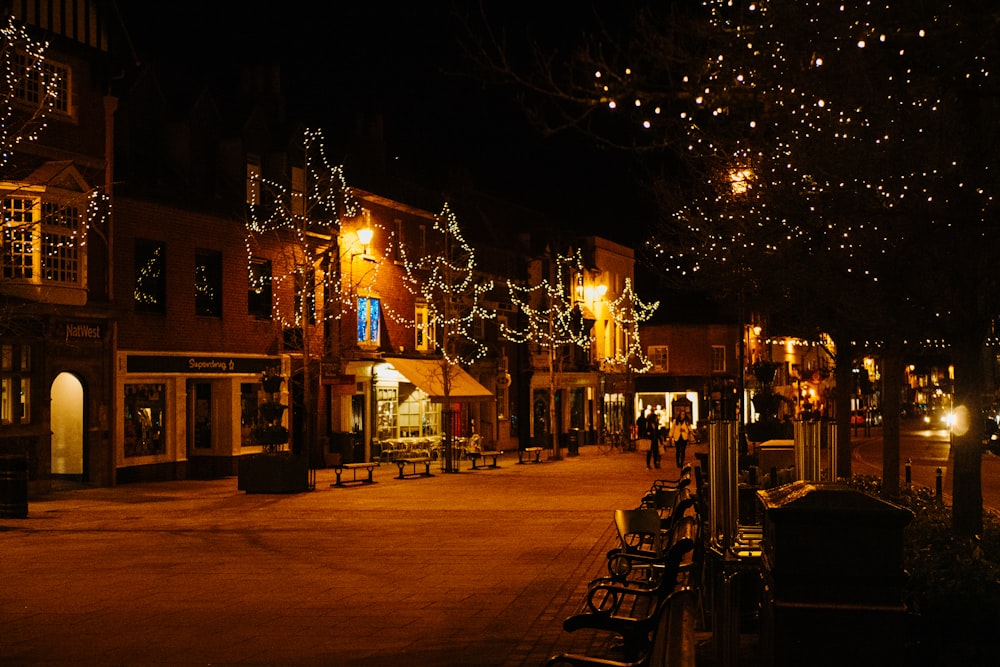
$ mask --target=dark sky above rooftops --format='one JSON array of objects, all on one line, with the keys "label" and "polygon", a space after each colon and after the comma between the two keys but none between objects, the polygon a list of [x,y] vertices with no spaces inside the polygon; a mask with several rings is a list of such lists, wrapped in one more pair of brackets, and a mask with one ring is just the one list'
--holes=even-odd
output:
[{"label": "dark sky above rooftops", "polygon": [[[511,91],[486,85],[470,68],[456,40],[457,28],[451,6],[474,7],[476,0],[404,3],[373,0],[351,3],[298,0],[222,2],[186,0],[154,4],[144,0],[118,0],[140,60],[172,59],[188,65],[193,77],[219,78],[252,61],[279,62],[291,113],[330,136],[352,132],[356,112],[381,113],[393,170],[425,180],[433,186],[453,173],[467,173],[478,190],[539,210],[563,226],[633,244],[647,225],[634,201],[641,195],[623,159],[603,153],[571,134],[545,137],[529,126]],[[511,1],[502,6],[527,30],[571,35],[593,16],[589,2],[559,0],[523,4]]]}]

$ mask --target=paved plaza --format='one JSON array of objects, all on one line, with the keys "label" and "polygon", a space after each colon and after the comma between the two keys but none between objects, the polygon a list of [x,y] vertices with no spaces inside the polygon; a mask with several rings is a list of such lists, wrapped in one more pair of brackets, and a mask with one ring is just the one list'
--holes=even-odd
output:
[{"label": "paved plaza", "polygon": [[[165,482],[67,490],[30,500],[27,519],[0,519],[0,665],[457,665],[505,666],[540,665],[553,653],[585,650],[610,640],[599,633],[565,633],[560,622],[579,605],[587,580],[604,573],[605,550],[613,543],[613,509],[634,507],[654,479],[678,474],[669,449],[660,470],[646,470],[642,453],[601,454],[596,447],[581,447],[579,456],[540,463],[518,464],[516,453],[501,456],[499,469],[472,470],[462,461],[462,472],[396,480],[397,467],[384,464],[375,471],[375,484],[332,488],[333,470],[318,470],[315,491],[291,495],[249,495],[237,490],[237,479]],[[689,461],[704,446],[689,448]]]}]

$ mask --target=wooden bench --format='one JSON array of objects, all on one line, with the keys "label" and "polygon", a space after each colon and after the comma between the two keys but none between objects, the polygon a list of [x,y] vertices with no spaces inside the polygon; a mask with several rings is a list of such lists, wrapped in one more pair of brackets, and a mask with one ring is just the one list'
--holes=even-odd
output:
[{"label": "wooden bench", "polygon": [[[373,473],[374,469],[380,465],[378,461],[372,462],[344,463],[336,464],[332,466],[336,476],[336,482],[330,486],[335,487],[341,487],[351,482],[360,482],[363,484],[374,484]],[[344,470],[351,470],[353,474],[352,480],[342,480],[342,474]],[[367,469],[367,478],[357,479],[357,471],[361,469]]]},{"label": "wooden bench", "polygon": [[[428,456],[423,456],[419,457],[410,457],[398,458],[394,460],[399,470],[398,479],[403,479],[408,475],[432,476],[430,469],[432,459]],[[425,465],[425,470],[419,473],[417,466],[421,464]],[[408,465],[412,466],[411,472],[405,474],[404,469]]]},{"label": "wooden bench", "polygon": [[[543,447],[528,447],[523,449],[518,449],[518,463],[521,464],[526,463],[525,458],[527,458],[529,462],[539,463],[541,462],[540,458]],[[530,454],[534,453],[534,458],[532,462]]]},{"label": "wooden bench", "polygon": [[697,592],[692,588],[682,587],[659,599],[652,614],[641,625],[642,631],[648,634],[634,649],[626,649],[625,661],[612,660],[605,657],[566,653],[555,656],[546,662],[546,667],[555,667],[563,665],[617,667],[695,667]]},{"label": "wooden bench", "polygon": [[[471,470],[477,470],[483,468],[499,468],[497,461],[499,456],[503,454],[503,451],[487,450],[466,450],[466,456],[471,462]],[[486,461],[488,458],[492,458],[492,463],[487,464]],[[477,465],[480,458],[484,461],[481,465]]]}]

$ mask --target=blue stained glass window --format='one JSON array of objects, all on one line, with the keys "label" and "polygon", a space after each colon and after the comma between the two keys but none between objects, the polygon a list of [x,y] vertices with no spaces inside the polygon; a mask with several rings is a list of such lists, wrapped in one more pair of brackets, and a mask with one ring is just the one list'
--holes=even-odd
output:
[{"label": "blue stained glass window", "polygon": [[380,299],[370,299],[370,336],[369,341],[377,343],[379,340],[380,318]]},{"label": "blue stained glass window", "polygon": [[357,312],[358,313],[357,338],[358,342],[365,342],[367,339],[368,323],[368,297],[359,297]]}]

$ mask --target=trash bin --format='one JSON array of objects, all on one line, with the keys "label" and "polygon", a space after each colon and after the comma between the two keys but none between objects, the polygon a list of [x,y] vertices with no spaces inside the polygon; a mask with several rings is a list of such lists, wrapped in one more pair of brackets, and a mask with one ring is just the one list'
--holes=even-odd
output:
[{"label": "trash bin", "polygon": [[28,500],[27,496],[28,484],[28,463],[26,455],[6,454],[0,456],[0,517],[9,518],[28,518]]},{"label": "trash bin", "polygon": [[569,456],[575,456],[579,455],[580,435],[580,428],[571,428],[567,435],[567,447]]},{"label": "trash bin", "polygon": [[342,463],[353,463],[362,460],[357,456],[356,443],[358,439],[354,433],[350,432],[333,432],[331,435],[331,443],[330,447],[332,453],[340,453]]}]

